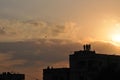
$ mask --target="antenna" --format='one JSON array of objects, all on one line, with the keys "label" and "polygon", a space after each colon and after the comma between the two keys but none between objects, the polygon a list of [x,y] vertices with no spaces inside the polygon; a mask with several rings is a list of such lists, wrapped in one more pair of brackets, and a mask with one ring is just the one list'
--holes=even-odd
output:
[{"label": "antenna", "polygon": [[91,45],[90,44],[87,44],[83,45],[84,50],[86,51],[90,51],[91,49]]}]

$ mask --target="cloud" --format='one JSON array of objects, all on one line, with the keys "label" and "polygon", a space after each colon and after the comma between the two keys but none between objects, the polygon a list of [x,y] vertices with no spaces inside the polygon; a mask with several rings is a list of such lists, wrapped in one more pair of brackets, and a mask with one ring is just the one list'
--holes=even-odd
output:
[{"label": "cloud", "polygon": [[[41,74],[41,75],[35,76],[37,75],[34,75],[35,77],[42,76],[42,74],[42,69],[48,67],[46,66],[61,67],[68,67],[69,65],[69,55],[74,53],[74,51],[77,51],[82,49],[82,44],[84,43],[79,43],[68,40],[52,39],[40,39],[38,40],[21,41],[17,42],[0,42],[0,58],[1,66],[3,66],[2,71],[7,69],[4,69],[4,67],[7,67],[8,69],[8,70],[12,70],[28,74],[30,75],[34,73],[35,74]],[[91,43],[92,47],[92,50],[94,50],[98,53],[106,54],[119,55],[120,53],[120,48],[109,43],[101,42],[93,42]]]},{"label": "cloud", "polygon": [[1,26],[0,27],[0,35],[5,35],[6,33],[5,28]]},{"label": "cloud", "polygon": [[66,58],[68,54],[67,51],[68,53],[70,49],[71,51],[73,50],[71,46],[75,47],[76,49],[76,46],[79,46],[79,44],[69,41],[53,39],[40,39],[42,40],[33,41],[35,40],[31,41],[27,41],[15,42],[5,42],[0,43],[0,52],[3,53],[7,53],[12,54],[15,59],[27,59],[33,61],[37,60],[41,60],[47,62],[49,61],[50,62],[65,60],[66,60]]},{"label": "cloud", "polygon": [[[75,41],[79,41],[81,40],[81,36],[80,31],[81,31],[81,27],[78,26],[77,23],[73,22],[69,21],[71,22],[65,22],[64,24],[54,23],[49,23],[44,21],[38,20],[29,20],[25,21],[15,20],[5,20],[1,19],[0,22],[1,26],[2,26],[0,30],[1,36],[0,34],[1,39],[0,41],[13,41],[11,42],[18,41],[32,39],[47,39],[45,38],[50,39],[65,39]],[[78,34],[80,34],[79,36],[78,38]]]},{"label": "cloud", "polygon": [[32,39],[47,38],[54,38],[58,36],[60,32],[61,33],[64,29],[64,25],[54,24],[48,23],[43,21],[37,20],[22,21],[16,20],[0,20],[1,27],[0,30],[0,35],[1,33],[0,37],[2,38],[1,41],[5,41],[7,40],[12,41],[10,40],[14,41],[19,40]]},{"label": "cloud", "polygon": [[[115,30],[116,32],[116,28],[112,27],[116,24],[115,23],[110,28],[110,24],[108,27],[108,25],[104,26],[99,26],[95,25],[98,27],[92,26],[88,27],[84,26],[72,21],[68,21],[67,23],[67,21],[63,24],[56,23],[52,23],[44,21],[38,20],[39,19],[33,20],[22,21],[18,20],[6,20],[0,19],[0,28],[1,26],[0,31],[0,42],[7,42],[5,41],[9,42],[12,41],[12,42],[17,41],[21,41],[33,39],[57,39],[70,40],[76,42],[89,42],[93,41],[93,42],[98,40],[111,41],[111,36],[110,36]],[[118,31],[120,29],[118,28],[117,28]],[[94,24],[93,22],[92,24]]]},{"label": "cloud", "polygon": [[0,57],[0,62],[2,62],[10,59],[12,56],[8,54],[2,54],[1,52]]},{"label": "cloud", "polygon": [[[35,71],[39,69],[42,69],[49,65],[54,66],[60,67],[59,66],[58,64],[60,63],[61,67],[63,65],[64,67],[69,65],[66,64],[66,65],[62,63],[67,63],[68,61],[68,55],[73,52],[71,51],[78,50],[80,46],[81,45],[67,40],[50,39],[41,39],[39,40],[24,41],[16,42],[1,42],[0,45],[0,51],[1,57],[2,57],[0,61],[2,61],[1,64],[3,67],[2,69],[6,71],[5,67],[9,68],[6,70],[12,70],[18,72],[25,72],[25,73],[30,75],[33,73],[37,74],[36,73],[36,72]],[[39,70],[37,73],[42,73],[42,70]],[[23,70],[26,69],[25,71]],[[30,72],[31,74],[29,74]]]},{"label": "cloud", "polygon": [[118,46],[116,46],[110,43],[106,42],[101,42],[95,41],[97,42],[93,42],[91,43],[94,49],[95,50],[99,53],[106,54],[116,55],[120,55],[120,47]]},{"label": "cloud", "polygon": [[[68,67],[69,64],[68,61],[69,54],[73,54],[74,51],[82,49],[82,44],[85,44],[82,42],[89,42],[92,44],[92,48],[94,51],[95,49],[97,53],[110,54],[114,55],[117,54],[119,55],[120,53],[120,49],[110,43],[103,42],[97,41],[97,39],[90,37],[92,36],[86,35],[92,32],[92,29],[87,31],[89,33],[84,33],[84,28],[78,25],[77,23],[73,22],[67,22],[64,24],[63,25],[50,23],[44,21],[38,20],[18,21],[20,20],[0,20],[0,27],[1,25],[0,34],[0,54],[1,58],[0,60],[2,68],[1,72],[2,71],[6,71],[8,70],[3,68],[5,67],[8,68],[10,70],[18,71],[19,72],[23,72],[30,75],[34,75],[35,77],[40,76],[41,76],[42,79],[42,69],[48,67],[46,66],[61,67]],[[40,74],[41,74],[41,75],[37,75]]]}]

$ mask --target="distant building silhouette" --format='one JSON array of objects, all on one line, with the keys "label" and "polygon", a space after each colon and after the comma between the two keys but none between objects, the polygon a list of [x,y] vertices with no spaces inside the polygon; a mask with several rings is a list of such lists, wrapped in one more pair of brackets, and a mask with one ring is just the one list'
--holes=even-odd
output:
[{"label": "distant building silhouette", "polygon": [[4,73],[0,74],[0,80],[25,80],[25,75],[23,74],[19,74],[7,72],[2,72]]},{"label": "distant building silhouette", "polygon": [[43,71],[44,77],[43,76],[44,80],[69,80],[69,70],[70,72],[69,68],[51,68],[47,69],[44,69],[44,73]]},{"label": "distant building silhouette", "polygon": [[85,50],[75,51],[74,54],[69,55],[70,68],[51,68],[43,69],[43,80],[117,80],[115,79],[119,80],[120,78],[120,56],[114,55],[109,55],[96,53],[95,51],[91,51],[91,45],[89,44],[87,44],[83,46],[83,49]]}]

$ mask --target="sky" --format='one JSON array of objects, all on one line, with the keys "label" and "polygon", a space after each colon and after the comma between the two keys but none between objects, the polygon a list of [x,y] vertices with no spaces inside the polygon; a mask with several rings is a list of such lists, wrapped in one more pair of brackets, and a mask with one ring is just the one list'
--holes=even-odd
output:
[{"label": "sky", "polygon": [[74,51],[82,49],[82,45],[88,43],[92,44],[92,50],[96,50],[96,52],[104,54],[110,54],[119,55],[120,53],[120,0],[0,0],[0,64],[0,71],[10,71],[24,73],[27,75],[27,80],[31,80],[37,78],[41,80],[42,80],[42,69],[48,67],[46,66],[61,67],[69,67],[69,55],[73,53]]}]

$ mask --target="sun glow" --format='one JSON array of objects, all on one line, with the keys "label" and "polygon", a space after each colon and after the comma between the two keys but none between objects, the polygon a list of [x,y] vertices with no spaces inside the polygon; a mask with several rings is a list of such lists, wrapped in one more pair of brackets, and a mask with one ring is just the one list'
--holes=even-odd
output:
[{"label": "sun glow", "polygon": [[120,34],[116,34],[112,35],[112,40],[113,42],[120,43]]},{"label": "sun glow", "polygon": [[110,42],[116,45],[120,46],[120,23],[117,22],[117,23],[112,24],[112,26],[110,26],[108,30],[109,30],[109,39],[112,41]]}]

